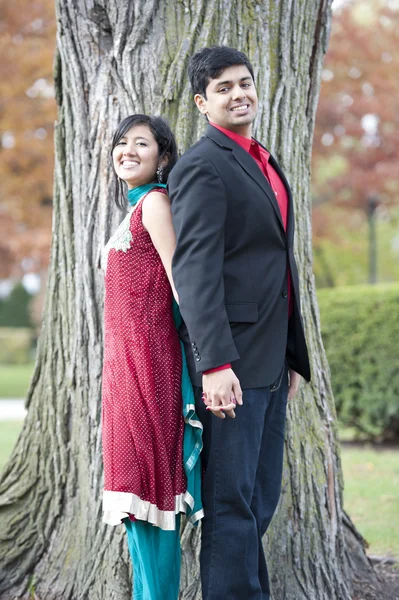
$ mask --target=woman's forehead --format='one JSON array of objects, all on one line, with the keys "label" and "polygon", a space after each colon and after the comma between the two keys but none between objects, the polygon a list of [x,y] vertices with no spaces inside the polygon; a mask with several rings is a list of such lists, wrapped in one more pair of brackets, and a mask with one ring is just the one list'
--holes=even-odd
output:
[{"label": "woman's forehead", "polygon": [[148,140],[154,140],[154,137],[151,131],[151,130],[147,124],[136,124],[138,125],[133,125],[124,135],[123,137],[140,138],[144,138]]}]

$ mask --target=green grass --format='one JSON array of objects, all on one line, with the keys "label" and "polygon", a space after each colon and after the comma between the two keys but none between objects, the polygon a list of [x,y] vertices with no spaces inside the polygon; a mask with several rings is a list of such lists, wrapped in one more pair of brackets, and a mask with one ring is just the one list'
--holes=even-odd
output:
[{"label": "green grass", "polygon": [[345,484],[344,491],[344,500],[345,508],[359,531],[369,543],[368,554],[385,556],[390,555],[399,559],[399,450],[390,450],[386,449],[376,450],[371,447],[346,447],[342,447],[342,460]]},{"label": "green grass", "polygon": [[34,364],[32,363],[21,365],[12,365],[0,364],[0,398],[25,398],[25,397],[33,371]]},{"label": "green grass", "polygon": [[[345,480],[344,499],[345,508],[359,531],[369,543],[368,554],[384,556],[389,555],[399,559],[399,450],[376,450],[370,447],[361,448],[344,446],[341,454]],[[0,422],[0,470],[3,468],[17,439],[22,426],[22,421]]]},{"label": "green grass", "polygon": [[16,442],[23,425],[23,421],[0,421],[0,470],[1,472],[6,463]]},{"label": "green grass", "polygon": [[370,436],[360,431],[354,427],[349,427],[339,422],[338,421],[339,431],[339,438],[340,442],[345,442],[360,441],[365,442],[370,441]]}]

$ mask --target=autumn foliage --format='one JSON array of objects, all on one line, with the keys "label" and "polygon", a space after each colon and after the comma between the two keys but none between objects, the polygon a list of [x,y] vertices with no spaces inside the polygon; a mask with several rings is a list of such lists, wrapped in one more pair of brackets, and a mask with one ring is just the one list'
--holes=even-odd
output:
[{"label": "autumn foliage", "polygon": [[[330,44],[322,75],[323,81],[317,115],[314,143],[313,182],[316,202],[327,201],[346,206],[364,207],[369,194],[378,194],[380,201],[387,204],[395,202],[399,192],[398,166],[399,154],[399,104],[398,83],[399,61],[399,11],[371,0],[370,4],[359,1],[348,4],[340,11],[335,13]],[[333,161],[333,167],[329,172],[328,161]]]},{"label": "autumn foliage", "polygon": [[49,0],[27,2],[18,0],[11,2],[2,2],[0,9],[0,51],[2,58],[0,65],[0,126],[1,130],[0,193],[0,277],[18,277],[25,271],[39,271],[47,266],[51,236],[51,215],[53,175],[53,132],[56,109],[52,79],[52,67],[54,54],[56,26],[53,1]]}]

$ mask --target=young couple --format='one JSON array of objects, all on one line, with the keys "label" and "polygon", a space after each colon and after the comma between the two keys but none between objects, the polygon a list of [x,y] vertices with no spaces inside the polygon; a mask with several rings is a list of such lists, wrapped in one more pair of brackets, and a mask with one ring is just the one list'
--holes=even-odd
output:
[{"label": "young couple", "polygon": [[[269,600],[270,590],[262,540],[278,503],[281,488],[286,402],[297,394],[300,377],[311,378],[300,309],[298,272],[293,253],[294,225],[293,202],[288,182],[273,156],[251,136],[258,103],[252,66],[244,54],[227,46],[202,49],[190,59],[189,74],[195,103],[208,122],[203,138],[178,160],[174,136],[162,118],[134,115],[121,122],[112,144],[112,160],[118,183],[117,205],[124,204],[124,187],[131,209],[105,248],[105,334],[103,387],[104,521],[113,525],[124,522],[133,566],[134,600],[177,600],[180,568],[179,515],[186,512],[193,522],[202,519],[201,576],[204,600]],[[203,436],[202,473],[198,458]]]}]

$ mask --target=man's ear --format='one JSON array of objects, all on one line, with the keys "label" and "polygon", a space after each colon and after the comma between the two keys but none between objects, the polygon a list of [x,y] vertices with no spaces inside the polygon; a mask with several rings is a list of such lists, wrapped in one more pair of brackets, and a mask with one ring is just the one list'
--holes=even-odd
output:
[{"label": "man's ear", "polygon": [[198,94],[197,93],[194,97],[194,103],[195,101],[197,107],[202,114],[206,115],[208,111],[207,112],[206,100],[202,95]]}]

